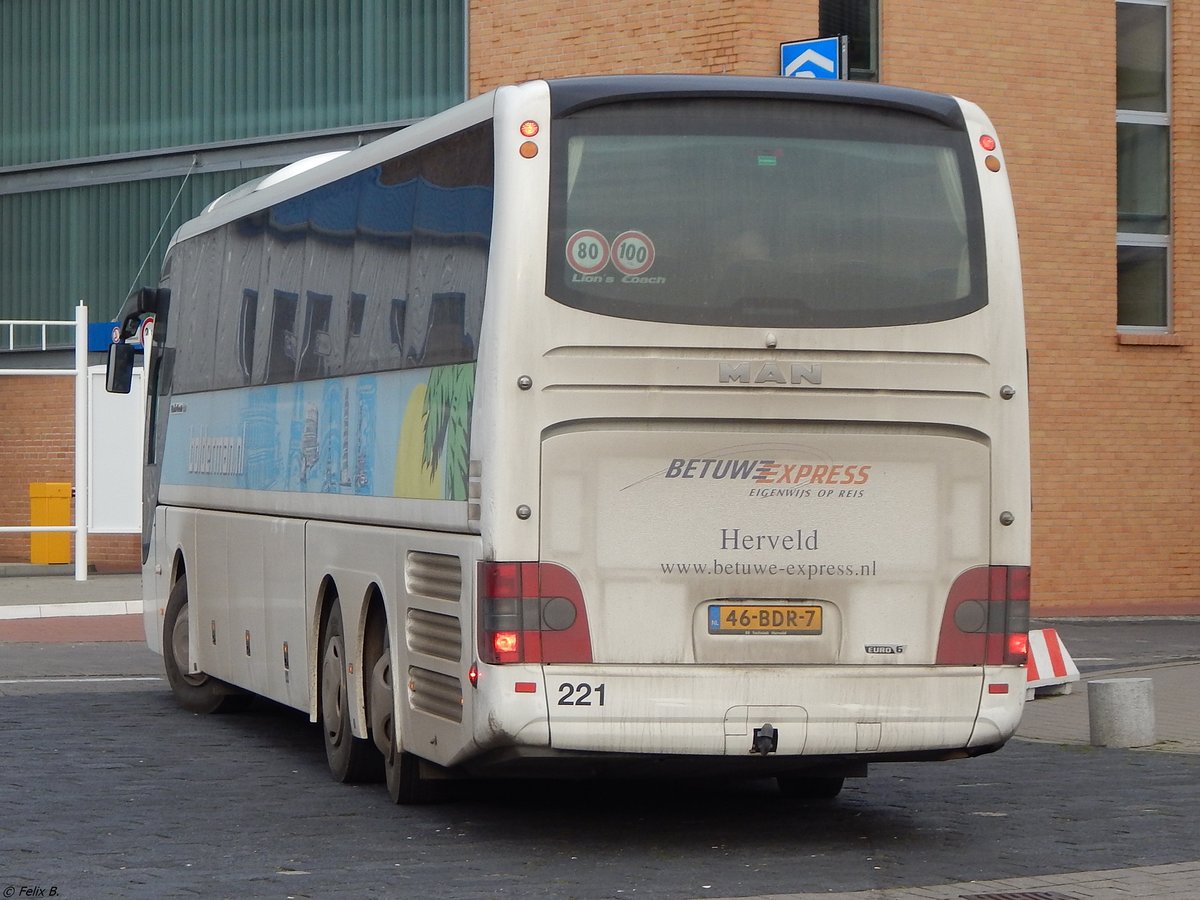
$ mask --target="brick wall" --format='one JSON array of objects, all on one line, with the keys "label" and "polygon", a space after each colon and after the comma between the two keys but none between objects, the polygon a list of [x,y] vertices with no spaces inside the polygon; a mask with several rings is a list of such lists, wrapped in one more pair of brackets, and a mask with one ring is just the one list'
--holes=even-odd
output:
[{"label": "brick wall", "polygon": [[[74,483],[74,378],[67,376],[2,376],[0,380],[0,525],[21,526],[30,524],[29,484],[39,482]],[[90,534],[88,542],[89,566],[100,572],[131,572],[140,570],[141,549],[140,535],[108,534]],[[0,562],[30,562],[30,540],[27,534],[0,534]],[[72,558],[74,553],[74,540],[72,536]]]},{"label": "brick wall", "polygon": [[[1034,592],[1037,613],[1081,611],[1112,614],[1200,610],[1196,547],[1200,544],[1200,512],[1197,508],[1197,368],[1194,346],[1195,295],[1200,274],[1193,260],[1200,195],[1195,188],[1198,67],[1189,54],[1176,52],[1174,63],[1175,241],[1174,263],[1175,344],[1120,343],[1116,332],[1115,3],[1107,0],[1053,4],[978,0],[949,4],[930,2],[883,3],[883,78],[889,82],[959,94],[980,103],[992,118],[1004,143],[1021,236],[1030,360],[1034,507]],[[1195,11],[1175,14],[1174,46],[1187,49],[1198,35]]]},{"label": "brick wall", "polygon": [[518,2],[514,0],[471,0],[469,11],[469,85],[472,96],[500,85],[538,78],[594,74],[639,73],[714,73],[773,75],[778,72],[778,43],[817,35],[817,0],[769,3],[764,0],[697,0],[688,4],[658,0],[647,2]]},{"label": "brick wall", "polygon": [[[1200,611],[1198,426],[1195,298],[1200,282],[1200,191],[1195,186],[1200,163],[1200,60],[1187,51],[1200,36],[1200,9],[1176,1],[1173,14],[1174,334],[1167,343],[1119,342],[1116,331],[1115,176],[1115,6],[1113,0],[1079,0],[1058,4],[1017,0],[883,1],[881,68],[883,82],[957,94],[979,103],[992,116],[1005,150],[1021,234],[1031,375],[1034,518],[1035,613],[1125,614]],[[778,43],[817,35],[817,1],[773,3],[702,0],[694,4],[611,2],[476,2],[470,6],[470,92],[536,77],[651,71],[774,75],[778,70]]]},{"label": "brick wall", "polygon": [[[36,482],[74,482],[73,422],[74,412],[74,383],[72,377],[28,376],[6,376],[0,379],[0,477],[0,524],[7,526],[30,525],[29,484]],[[0,560],[8,562],[29,562],[29,542],[28,535],[0,534]]]}]

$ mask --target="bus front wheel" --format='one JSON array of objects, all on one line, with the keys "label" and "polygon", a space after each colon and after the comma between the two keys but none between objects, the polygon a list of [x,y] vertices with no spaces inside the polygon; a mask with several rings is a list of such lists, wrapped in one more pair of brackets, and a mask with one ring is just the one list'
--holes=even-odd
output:
[{"label": "bus front wheel", "polygon": [[318,698],[327,760],[333,777],[340,782],[355,782],[373,780],[378,769],[378,756],[369,741],[354,736],[351,726],[348,696],[348,666],[340,602],[335,598],[332,603],[323,634]]},{"label": "bus front wheel", "polygon": [[193,672],[190,659],[188,601],[187,579],[181,576],[172,587],[164,614],[163,633],[163,651],[165,671],[174,696],[183,708],[196,713],[204,714],[233,710],[244,706],[247,698],[234,688],[202,672]]}]

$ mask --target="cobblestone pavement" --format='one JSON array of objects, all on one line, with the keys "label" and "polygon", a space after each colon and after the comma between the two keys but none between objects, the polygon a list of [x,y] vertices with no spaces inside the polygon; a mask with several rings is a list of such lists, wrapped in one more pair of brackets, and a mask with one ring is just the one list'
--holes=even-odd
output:
[{"label": "cobblestone pavement", "polygon": [[[1030,702],[1018,737],[997,754],[956,763],[879,765],[830,804],[802,806],[781,799],[769,784],[484,783],[456,786],[449,803],[397,809],[378,785],[350,787],[330,781],[318,731],[301,716],[261,702],[242,715],[197,717],[179,710],[168,695],[159,658],[137,643],[13,643],[0,632],[0,891],[13,896],[112,897],[354,897],[717,898],[880,900],[1194,898],[1200,896],[1200,657],[1200,620],[1054,622],[1084,675],[1073,694]],[[1159,742],[1147,750],[1092,748],[1088,742],[1086,681],[1113,674],[1153,678]]]},{"label": "cobblestone pavement", "polygon": [[[1049,882],[1068,898],[1105,898],[1129,883],[1144,897],[1174,896],[1168,886],[1196,874],[1196,834],[1200,828],[1200,756],[1015,742],[995,755],[953,763],[878,766],[868,779],[851,782],[837,802],[805,806],[782,799],[769,783],[475,783],[458,786],[450,802],[426,807],[394,808],[380,785],[344,786],[328,778],[318,730],[303,717],[264,703],[241,715],[198,717],[177,709],[161,681],[58,683],[10,679],[0,689],[4,767],[0,779],[0,892],[7,886],[56,886],[63,897],[387,897],[684,898],[858,895],[864,898],[947,898]],[[109,666],[115,677],[137,678],[141,663]]]}]

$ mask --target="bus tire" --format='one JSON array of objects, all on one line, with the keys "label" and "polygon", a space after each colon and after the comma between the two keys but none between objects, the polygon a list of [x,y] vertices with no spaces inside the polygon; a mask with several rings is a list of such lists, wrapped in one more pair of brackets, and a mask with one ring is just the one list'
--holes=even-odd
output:
[{"label": "bus tire", "polygon": [[247,706],[249,698],[231,686],[202,672],[196,673],[191,672],[189,641],[188,598],[186,577],[180,577],[171,589],[164,615],[163,632],[163,648],[164,666],[169,684],[178,703],[186,710],[201,714],[235,711]]},{"label": "bus tire", "polygon": [[836,798],[842,790],[844,783],[844,777],[838,776],[817,776],[781,775],[776,778],[781,794],[789,799],[806,800],[830,800]]},{"label": "bus tire", "polygon": [[336,781],[347,783],[374,780],[377,776],[379,755],[369,741],[354,736],[351,725],[348,697],[348,661],[339,599],[334,597],[323,633],[318,698],[326,756],[331,773]]},{"label": "bus tire", "polygon": [[405,805],[427,803],[436,799],[434,784],[420,776],[420,759],[400,748],[398,730],[395,726],[395,697],[390,645],[385,629],[383,651],[372,670],[370,694],[371,702],[371,728],[374,741],[383,757],[385,777],[389,795],[393,803]]}]

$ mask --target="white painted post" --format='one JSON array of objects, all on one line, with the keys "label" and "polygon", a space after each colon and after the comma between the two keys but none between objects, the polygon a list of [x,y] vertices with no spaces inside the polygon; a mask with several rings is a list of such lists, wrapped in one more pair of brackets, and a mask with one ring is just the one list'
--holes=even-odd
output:
[{"label": "white painted post", "polygon": [[88,307],[82,302],[76,307],[75,324],[75,465],[75,581],[87,581],[88,554],[89,440],[88,403],[89,385],[88,362]]}]

